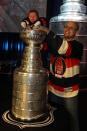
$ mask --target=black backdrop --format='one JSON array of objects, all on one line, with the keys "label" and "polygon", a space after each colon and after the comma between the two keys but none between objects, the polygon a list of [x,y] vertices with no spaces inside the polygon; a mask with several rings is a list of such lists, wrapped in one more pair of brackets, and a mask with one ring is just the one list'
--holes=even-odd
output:
[{"label": "black backdrop", "polygon": [[47,19],[50,20],[50,18],[55,16],[59,14],[60,10],[60,6],[63,2],[63,0],[47,0]]}]

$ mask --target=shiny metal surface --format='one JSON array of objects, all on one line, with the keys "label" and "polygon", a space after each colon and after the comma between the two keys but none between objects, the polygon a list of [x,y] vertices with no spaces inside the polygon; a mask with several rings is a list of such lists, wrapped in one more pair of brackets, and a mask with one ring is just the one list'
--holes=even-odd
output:
[{"label": "shiny metal surface", "polygon": [[68,2],[72,2],[72,1],[76,2],[85,3],[85,0],[63,0],[63,3]]},{"label": "shiny metal surface", "polygon": [[57,15],[59,16],[52,17],[50,20],[49,24],[49,28],[58,35],[60,35],[62,38],[64,34],[63,35],[64,26],[67,21],[74,21],[79,23],[79,30],[77,35],[75,39],[81,42],[82,44],[83,42],[83,47],[84,45],[82,60],[81,59],[80,73],[81,75],[86,76],[87,74],[87,68],[86,70],[87,64],[87,8],[84,3],[85,3],[85,0],[63,0],[63,4],[60,7],[60,14]]},{"label": "shiny metal surface", "polygon": [[12,114],[13,114],[15,118],[17,118],[21,120],[26,120],[30,121],[34,119],[37,119],[44,116],[48,112],[47,105],[47,90],[48,76],[45,69],[42,67],[42,63],[40,57],[40,45],[45,38],[46,35],[45,32],[34,30],[28,31],[30,30],[22,30],[20,33],[20,35],[21,39],[25,41],[27,45],[26,45],[23,53],[23,57],[21,62],[21,66],[20,67],[15,69],[13,76],[13,88],[12,105]]},{"label": "shiny metal surface", "polygon": [[84,4],[84,0],[64,0],[63,3],[64,4],[60,6],[60,14],[59,15],[52,18],[51,17],[50,23],[56,21],[54,22],[63,21],[72,21],[70,20],[74,21],[83,22],[85,21],[86,23],[87,19],[86,12],[87,8]]},{"label": "shiny metal surface", "polygon": [[[80,13],[86,13],[86,6],[82,4],[84,3],[78,3],[73,1],[71,2],[66,3],[62,5],[61,5],[60,9],[61,13],[65,13],[69,14],[71,12],[77,13],[75,12]],[[67,9],[67,7],[68,7],[68,8]],[[72,7],[72,8],[71,9],[71,7]]]},{"label": "shiny metal surface", "polygon": [[30,30],[25,29],[21,30],[20,34],[20,38],[23,39],[24,42],[25,40],[26,44],[29,44],[29,46],[35,46],[35,42],[37,44],[41,44],[41,42],[45,39],[46,33],[42,31],[37,32],[39,31],[37,30]]}]

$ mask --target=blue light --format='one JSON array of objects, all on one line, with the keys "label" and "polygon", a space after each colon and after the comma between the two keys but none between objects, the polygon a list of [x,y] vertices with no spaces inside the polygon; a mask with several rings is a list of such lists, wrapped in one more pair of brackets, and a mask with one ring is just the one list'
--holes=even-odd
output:
[{"label": "blue light", "polygon": [[8,39],[5,43],[5,50],[8,51]]},{"label": "blue light", "polygon": [[23,40],[21,43],[21,51],[23,51],[24,47]]},{"label": "blue light", "polygon": [[12,41],[11,43],[11,47],[10,47],[12,51],[13,45]]},{"label": "blue light", "polygon": [[18,51],[20,51],[20,43],[18,41]]}]

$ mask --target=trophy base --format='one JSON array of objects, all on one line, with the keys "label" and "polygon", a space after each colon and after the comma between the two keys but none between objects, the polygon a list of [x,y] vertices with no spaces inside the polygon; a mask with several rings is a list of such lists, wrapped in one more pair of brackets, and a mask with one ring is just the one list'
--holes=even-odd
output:
[{"label": "trophy base", "polygon": [[22,129],[28,127],[42,127],[47,126],[54,122],[54,117],[53,112],[57,109],[53,107],[52,108],[49,104],[49,108],[48,106],[49,109],[48,112],[41,117],[35,120],[24,120],[16,119],[12,114],[10,110],[8,110],[5,112],[4,113],[2,116],[3,120],[7,123],[12,125],[17,126]]}]

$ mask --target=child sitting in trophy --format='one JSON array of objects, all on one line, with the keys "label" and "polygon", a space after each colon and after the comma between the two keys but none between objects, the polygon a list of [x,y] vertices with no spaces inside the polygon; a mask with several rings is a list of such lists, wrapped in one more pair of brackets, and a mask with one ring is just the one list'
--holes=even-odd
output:
[{"label": "child sitting in trophy", "polygon": [[[39,15],[37,11],[35,10],[30,10],[28,14],[28,17],[23,20],[22,20],[21,24],[22,28],[30,30],[36,29],[33,27],[39,26],[37,27],[42,26],[47,26],[47,20],[43,17],[39,17]],[[41,57],[43,62],[43,66],[47,68],[48,64],[47,59],[48,55],[48,51],[47,42],[45,41],[40,45]]]},{"label": "child sitting in trophy", "polygon": [[46,19],[43,17],[39,17],[39,15],[37,11],[35,10],[30,10],[28,14],[28,17],[21,21],[21,25],[22,27],[27,29],[32,30],[34,26],[42,26],[40,25],[46,26]]}]

